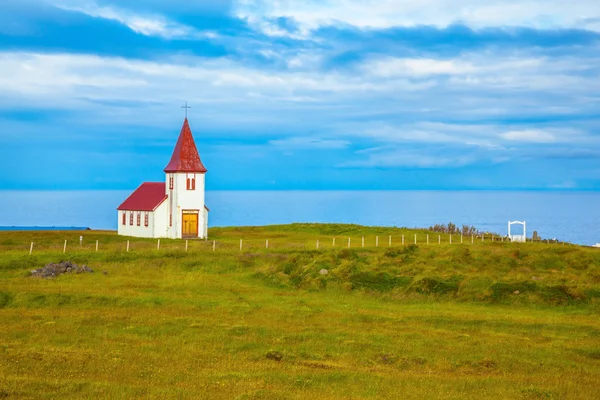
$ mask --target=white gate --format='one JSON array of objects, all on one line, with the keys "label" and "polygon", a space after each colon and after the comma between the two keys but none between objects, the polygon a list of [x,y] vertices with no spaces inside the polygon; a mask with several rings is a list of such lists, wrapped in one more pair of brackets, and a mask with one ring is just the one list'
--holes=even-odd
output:
[{"label": "white gate", "polygon": [[[526,242],[526,222],[516,221],[508,222],[508,223],[508,235],[511,241],[514,242]],[[511,233],[511,229],[512,225],[522,225],[523,227],[523,234],[521,235],[514,235]]]}]

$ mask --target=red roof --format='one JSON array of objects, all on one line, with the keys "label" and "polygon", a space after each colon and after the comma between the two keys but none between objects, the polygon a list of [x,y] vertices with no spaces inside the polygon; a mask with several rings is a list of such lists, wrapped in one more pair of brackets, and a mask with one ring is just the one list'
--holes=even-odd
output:
[{"label": "red roof", "polygon": [[169,197],[166,195],[165,186],[166,186],[164,182],[145,182],[134,191],[118,208],[118,210],[137,211],[153,211]]},{"label": "red roof", "polygon": [[205,173],[207,170],[202,163],[199,156],[192,134],[187,118],[186,118],[182,127],[179,138],[175,147],[173,154],[169,163],[163,171],[167,173],[183,172],[198,173]]}]

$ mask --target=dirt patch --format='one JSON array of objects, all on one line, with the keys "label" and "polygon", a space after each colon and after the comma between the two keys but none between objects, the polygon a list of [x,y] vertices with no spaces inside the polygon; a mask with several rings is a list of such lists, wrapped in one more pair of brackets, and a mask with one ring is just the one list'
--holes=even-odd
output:
[{"label": "dirt patch", "polygon": [[93,273],[94,271],[85,265],[80,266],[76,264],[69,261],[57,263],[50,263],[44,266],[43,268],[34,270],[31,271],[31,277],[36,277],[49,279],[54,278],[60,275],[68,273],[73,273],[77,274],[86,273]]}]

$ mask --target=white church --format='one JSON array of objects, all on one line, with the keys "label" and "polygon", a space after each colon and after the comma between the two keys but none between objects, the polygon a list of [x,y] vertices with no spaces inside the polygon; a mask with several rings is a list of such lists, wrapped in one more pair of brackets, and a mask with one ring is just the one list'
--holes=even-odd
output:
[{"label": "white church", "polygon": [[149,238],[207,238],[209,209],[205,206],[205,175],[207,170],[202,163],[194,141],[187,117],[186,117],[170,161],[164,170],[166,175],[164,182],[143,182],[118,208],[118,235]]}]

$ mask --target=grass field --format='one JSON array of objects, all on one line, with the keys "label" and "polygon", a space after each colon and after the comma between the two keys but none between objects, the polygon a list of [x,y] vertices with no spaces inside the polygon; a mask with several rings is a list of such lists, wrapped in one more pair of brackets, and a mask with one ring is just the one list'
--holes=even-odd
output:
[{"label": "grass field", "polygon": [[[163,240],[158,251],[156,241],[130,238],[130,252],[126,251],[126,239],[111,232],[0,232],[0,398],[75,398],[358,399],[596,399],[600,385],[600,249],[555,244],[460,241],[430,233],[431,245],[424,244],[427,232],[342,225],[290,225],[259,228],[211,228],[209,241],[189,241],[187,253],[184,241]],[[86,265],[97,271],[93,274],[65,275],[49,280],[28,277],[30,270],[63,259]],[[64,239],[69,243],[63,255]],[[29,257],[30,242],[35,248]]]}]

